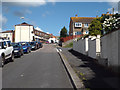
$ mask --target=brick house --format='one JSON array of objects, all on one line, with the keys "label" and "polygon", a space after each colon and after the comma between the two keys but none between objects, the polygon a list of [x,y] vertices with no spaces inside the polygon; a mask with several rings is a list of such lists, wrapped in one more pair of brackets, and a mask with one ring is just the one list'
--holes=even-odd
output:
[{"label": "brick house", "polygon": [[77,14],[76,17],[71,17],[70,19],[69,30],[69,34],[70,36],[75,35],[77,35],[84,34],[84,35],[89,33],[88,28],[93,19],[95,19],[95,17],[77,17]]}]

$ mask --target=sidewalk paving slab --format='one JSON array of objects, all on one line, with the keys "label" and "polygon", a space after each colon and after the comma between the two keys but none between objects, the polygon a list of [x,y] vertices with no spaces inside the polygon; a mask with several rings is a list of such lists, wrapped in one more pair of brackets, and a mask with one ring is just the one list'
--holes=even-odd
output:
[{"label": "sidewalk paving slab", "polygon": [[120,80],[118,76],[117,76],[106,68],[103,67],[99,65],[96,61],[96,60],[93,59],[82,54],[75,51],[70,48],[66,48],[58,47],[62,49],[62,52],[61,52],[67,59],[70,65],[75,71],[81,80],[82,80],[85,87],[86,88],[90,89],[101,88],[105,88],[111,90],[111,89],[114,90],[120,90],[119,82]]}]

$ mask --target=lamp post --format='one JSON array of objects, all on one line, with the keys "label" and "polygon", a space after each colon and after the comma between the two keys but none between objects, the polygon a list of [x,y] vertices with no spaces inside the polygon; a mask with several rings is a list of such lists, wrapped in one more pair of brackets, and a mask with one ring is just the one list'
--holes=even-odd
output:
[{"label": "lamp post", "polygon": [[[20,43],[21,41],[21,22],[20,24]],[[24,17],[20,17],[20,19],[24,19]]]}]

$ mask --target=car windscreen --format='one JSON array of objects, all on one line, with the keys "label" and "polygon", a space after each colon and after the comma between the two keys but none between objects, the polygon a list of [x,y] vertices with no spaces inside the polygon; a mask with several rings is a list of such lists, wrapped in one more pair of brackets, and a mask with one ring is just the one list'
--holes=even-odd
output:
[{"label": "car windscreen", "polygon": [[22,46],[26,46],[26,43],[21,43]]},{"label": "car windscreen", "polygon": [[30,45],[34,45],[36,43],[32,42],[31,41]]},{"label": "car windscreen", "polygon": [[14,48],[19,47],[19,44],[17,43],[12,43],[12,45]]}]

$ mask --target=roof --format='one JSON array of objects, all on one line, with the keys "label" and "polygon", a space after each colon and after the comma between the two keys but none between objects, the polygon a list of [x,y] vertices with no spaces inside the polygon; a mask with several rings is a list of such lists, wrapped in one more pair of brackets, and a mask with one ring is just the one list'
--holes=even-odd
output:
[{"label": "roof", "polygon": [[37,31],[44,34],[48,35],[50,35],[42,31],[35,29],[33,30],[36,31]]},{"label": "roof", "polygon": [[115,14],[102,14],[102,16],[106,15],[113,16]]},{"label": "roof", "polygon": [[15,25],[16,26],[34,26],[25,22],[23,22],[23,23]]},{"label": "roof", "polygon": [[78,22],[87,23],[91,23],[93,19],[97,18],[95,17],[71,17],[71,20],[74,22]]},{"label": "roof", "polygon": [[13,30],[9,30],[1,32],[2,33],[11,33],[15,31]]}]

